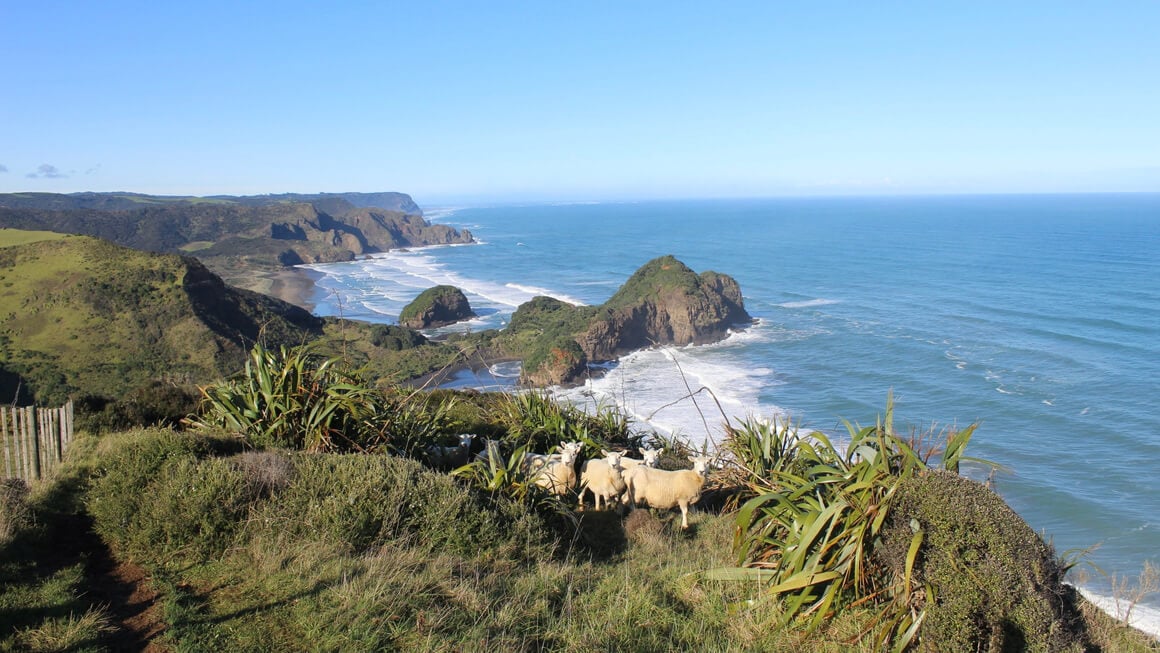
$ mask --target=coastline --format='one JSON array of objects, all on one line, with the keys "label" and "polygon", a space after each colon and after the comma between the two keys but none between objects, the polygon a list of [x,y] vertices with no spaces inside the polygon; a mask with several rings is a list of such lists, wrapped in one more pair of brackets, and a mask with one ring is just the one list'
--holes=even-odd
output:
[{"label": "coastline", "polygon": [[294,267],[271,270],[247,270],[227,280],[227,282],[240,287],[274,297],[313,312],[315,305],[313,299],[316,288],[315,282],[321,274],[304,268]]}]

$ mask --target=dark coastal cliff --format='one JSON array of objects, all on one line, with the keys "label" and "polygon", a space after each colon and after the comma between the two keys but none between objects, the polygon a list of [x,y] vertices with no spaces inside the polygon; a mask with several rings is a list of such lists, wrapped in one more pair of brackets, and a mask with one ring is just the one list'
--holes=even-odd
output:
[{"label": "dark coastal cliff", "polygon": [[657,258],[644,265],[605,303],[598,307],[576,307],[550,298],[540,297],[520,306],[500,340],[523,359],[523,382],[532,385],[549,385],[575,382],[584,375],[588,361],[608,361],[638,349],[661,345],[707,344],[727,337],[730,328],[752,321],[745,309],[739,285],[729,276],[709,271],[698,274],[671,255]]},{"label": "dark coastal cliff", "polygon": [[95,236],[135,249],[164,253],[193,254],[228,282],[245,287],[256,271],[270,271],[297,264],[348,261],[360,256],[402,247],[475,242],[469,232],[427,223],[410,197],[401,193],[346,193],[306,195],[187,197],[168,197],[121,193],[82,193],[65,195],[45,193],[0,194],[0,227]]}]

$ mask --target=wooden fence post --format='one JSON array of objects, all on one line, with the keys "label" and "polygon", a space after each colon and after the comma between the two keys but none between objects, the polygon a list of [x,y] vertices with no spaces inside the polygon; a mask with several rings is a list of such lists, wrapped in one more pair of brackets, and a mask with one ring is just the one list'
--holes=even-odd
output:
[{"label": "wooden fence post", "polygon": [[7,411],[6,407],[0,407],[0,438],[2,441],[4,451],[5,471],[5,477],[11,477],[15,476],[11,448],[9,442],[7,422]]},{"label": "wooden fence post", "polygon": [[3,466],[0,471],[5,477],[21,478],[27,481],[37,480],[46,477],[62,463],[73,437],[74,407],[71,401],[60,408],[42,409],[34,407],[12,407],[0,406],[0,447],[3,451]]}]

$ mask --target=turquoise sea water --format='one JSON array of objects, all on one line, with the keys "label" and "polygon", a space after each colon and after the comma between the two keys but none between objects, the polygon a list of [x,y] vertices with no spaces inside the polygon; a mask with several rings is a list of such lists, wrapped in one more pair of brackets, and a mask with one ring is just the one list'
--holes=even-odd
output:
[{"label": "turquoise sea water", "polygon": [[[787,417],[836,436],[846,432],[840,420],[872,424],[893,390],[897,423],[923,428],[981,423],[968,452],[1007,467],[994,477],[994,487],[1030,524],[1053,540],[1058,551],[1100,545],[1088,558],[1109,574],[1136,576],[1146,561],[1160,562],[1160,194],[736,200],[512,206],[427,210],[428,219],[471,229],[481,244],[395,252],[351,263],[317,266],[316,313],[388,322],[423,289],[442,282],[460,286],[483,317],[457,329],[501,327],[517,305],[540,293],[587,304],[604,302],[637,268],[658,255],[673,254],[697,271],[712,269],[736,277],[757,324],[717,345],[638,352],[586,387],[564,393],[583,402],[588,394],[619,403],[644,423],[700,441],[720,437],[720,412],[705,392],[682,402],[690,390],[709,387],[729,416]],[[1109,594],[1109,582],[1096,575],[1084,583],[1095,592]]]}]

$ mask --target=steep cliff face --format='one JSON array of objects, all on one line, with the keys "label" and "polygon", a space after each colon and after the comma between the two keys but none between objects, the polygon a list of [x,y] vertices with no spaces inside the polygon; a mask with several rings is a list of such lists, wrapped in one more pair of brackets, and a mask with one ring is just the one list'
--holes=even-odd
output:
[{"label": "steep cliff face", "polygon": [[727,335],[730,327],[744,324],[753,320],[745,310],[739,284],[729,276],[709,271],[698,275],[671,255],[653,260],[638,270],[606,304],[578,341],[588,358],[594,360],[608,360],[637,349],[658,345],[673,345],[704,344],[722,339]]},{"label": "steep cliff face", "polygon": [[430,224],[420,216],[369,208],[356,208],[345,213],[342,217],[343,222],[360,233],[370,242],[374,243],[375,251],[379,251],[394,248],[424,246],[447,244],[462,244],[474,242],[471,234],[468,230],[458,231],[448,225]]}]

